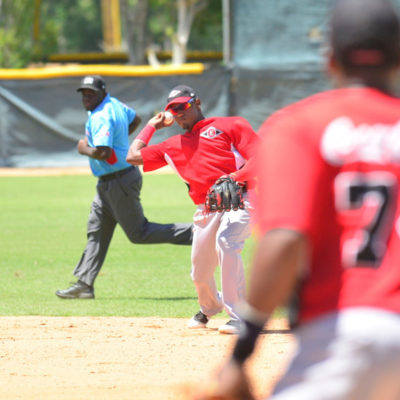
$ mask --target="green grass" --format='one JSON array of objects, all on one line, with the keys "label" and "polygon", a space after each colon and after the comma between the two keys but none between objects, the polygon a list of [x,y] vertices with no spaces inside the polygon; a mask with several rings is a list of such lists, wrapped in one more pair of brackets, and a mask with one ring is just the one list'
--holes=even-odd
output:
[{"label": "green grass", "polygon": [[[61,300],[54,295],[55,290],[67,288],[71,282],[75,282],[72,272],[86,244],[86,224],[91,202],[95,192],[96,180],[90,176],[57,176],[53,177],[1,177],[0,214],[0,315],[99,316],[141,316],[188,317],[198,310],[197,298],[190,276],[190,246],[160,245],[136,245],[131,243],[117,226],[105,263],[95,283],[96,300]],[[145,175],[142,193],[142,202],[147,218],[151,221],[164,223],[173,222],[191,222],[195,207],[188,196],[186,187],[176,175]],[[253,242],[248,240],[243,253],[246,266],[249,262]],[[215,275],[219,283],[219,268]]]}]

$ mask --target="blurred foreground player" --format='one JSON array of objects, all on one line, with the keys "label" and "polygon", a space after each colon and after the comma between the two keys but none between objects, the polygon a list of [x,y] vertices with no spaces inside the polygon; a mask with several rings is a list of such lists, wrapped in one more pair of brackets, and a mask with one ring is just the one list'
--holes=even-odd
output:
[{"label": "blurred foreground player", "polygon": [[[262,142],[257,161],[258,195],[256,206],[257,221],[261,232],[254,258],[247,301],[239,312],[244,323],[230,360],[220,369],[215,382],[209,384],[215,398],[249,399],[247,380],[243,367],[245,359],[252,353],[257,336],[274,309],[291,298],[291,321],[295,329],[298,348],[289,367],[274,389],[272,400],[400,400],[400,101],[394,95],[394,85],[400,57],[400,31],[398,15],[388,0],[341,0],[336,3],[331,13],[329,70],[337,85],[336,89],[307,98],[276,113],[264,123],[260,130]],[[211,398],[206,394],[195,398]]]}]

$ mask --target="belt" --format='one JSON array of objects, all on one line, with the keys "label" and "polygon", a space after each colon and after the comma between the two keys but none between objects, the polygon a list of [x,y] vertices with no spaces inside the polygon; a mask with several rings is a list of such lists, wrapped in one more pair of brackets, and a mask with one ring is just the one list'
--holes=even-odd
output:
[{"label": "belt", "polygon": [[136,168],[135,166],[131,166],[127,168],[122,170],[117,171],[113,173],[107,174],[99,177],[99,180],[103,182],[111,180],[122,176],[126,174]]}]

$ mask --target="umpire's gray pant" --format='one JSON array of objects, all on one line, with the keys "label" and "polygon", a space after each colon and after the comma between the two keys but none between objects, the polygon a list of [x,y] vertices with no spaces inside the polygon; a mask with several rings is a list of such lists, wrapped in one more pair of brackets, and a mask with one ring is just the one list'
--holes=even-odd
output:
[{"label": "umpire's gray pant", "polygon": [[143,209],[140,200],[140,192],[142,185],[142,176],[138,167],[132,167],[128,173],[108,181],[98,180],[97,193],[92,203],[88,221],[87,232],[88,241],[81,258],[74,271],[74,275],[80,280],[89,285],[93,284],[103,264],[117,223],[120,225],[131,242],[139,244],[145,244],[166,243],[188,245],[192,243],[192,223],[160,224],[149,222],[144,215]]}]

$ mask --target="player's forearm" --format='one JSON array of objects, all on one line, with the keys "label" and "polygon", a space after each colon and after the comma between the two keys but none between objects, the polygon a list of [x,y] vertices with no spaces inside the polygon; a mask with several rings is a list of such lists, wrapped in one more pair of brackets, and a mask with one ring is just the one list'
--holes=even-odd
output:
[{"label": "player's forearm", "polygon": [[111,148],[104,146],[95,147],[91,147],[89,146],[86,138],[81,140],[78,143],[78,152],[82,155],[83,155],[99,160],[107,160],[110,156],[112,152]]},{"label": "player's forearm", "polygon": [[135,139],[132,143],[128,151],[126,159],[127,162],[133,165],[143,165],[143,159],[140,150],[148,145],[140,139]]},{"label": "player's forearm", "polygon": [[143,159],[140,150],[147,146],[157,128],[150,123],[151,119],[147,125],[141,130],[132,143],[128,151],[126,159],[127,162],[133,165],[143,165]]},{"label": "player's forearm", "polygon": [[242,321],[241,331],[232,353],[232,360],[236,363],[241,364],[252,354],[258,336],[269,317],[277,307],[286,303],[294,288],[300,271],[306,260],[307,244],[305,237],[297,232],[282,229],[268,232],[260,241],[257,246],[252,267],[247,302],[238,307],[238,312]]},{"label": "player's forearm", "polygon": [[246,182],[251,181],[253,180],[255,175],[254,172],[254,159],[252,158],[246,162],[242,168],[230,174],[236,181],[241,182]]},{"label": "player's forearm", "polygon": [[297,232],[285,229],[278,229],[268,232],[258,243],[254,258],[253,265],[250,276],[250,282],[247,300],[250,305],[261,312],[267,314],[272,314],[277,307],[286,303],[292,293],[300,272],[306,263],[307,249],[307,242],[305,236]]}]

